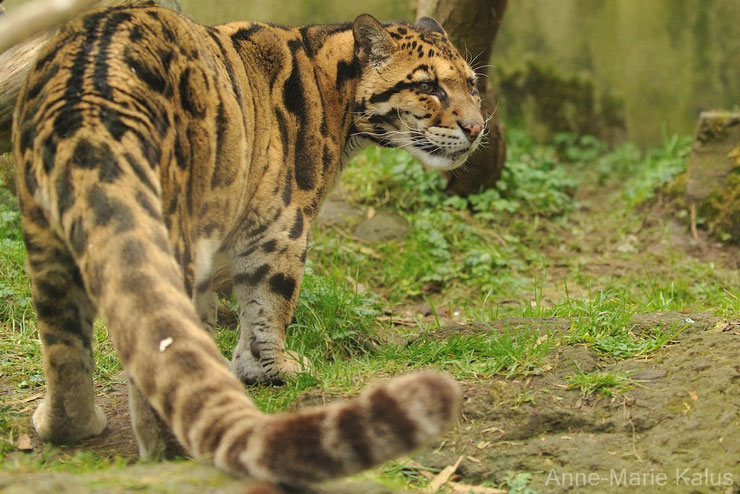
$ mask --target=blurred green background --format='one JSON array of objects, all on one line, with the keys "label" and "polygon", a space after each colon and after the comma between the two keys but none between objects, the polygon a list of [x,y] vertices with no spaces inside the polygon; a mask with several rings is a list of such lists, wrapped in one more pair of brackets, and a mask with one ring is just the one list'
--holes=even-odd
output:
[{"label": "blurred green background", "polygon": [[740,0],[511,0],[494,48],[492,63],[506,73],[522,66],[530,59],[552,66],[560,73],[584,75],[592,79],[598,97],[606,92],[624,101],[627,138],[643,146],[660,142],[662,126],[668,135],[693,133],[699,111],[718,108],[732,109],[740,104]]},{"label": "blurred green background", "polygon": [[[612,114],[608,117],[624,127],[616,138],[602,133],[601,137],[613,140],[629,139],[643,146],[660,142],[662,133],[692,133],[699,111],[718,108],[734,109],[740,102],[740,0],[511,0],[492,57],[490,75],[496,84],[531,65],[566,81],[578,80],[580,89],[592,90],[597,112],[608,106]],[[241,19],[268,21],[287,25],[349,21],[360,13],[369,12],[381,19],[412,19],[411,0],[368,0],[357,2],[342,0],[213,0],[209,1],[181,0],[184,13],[201,22],[211,24]],[[506,123],[535,128],[548,110],[542,110],[539,117],[521,117],[522,104],[510,104],[505,91],[500,110]],[[8,10],[25,0],[6,0]],[[547,92],[548,83],[533,90]],[[575,102],[575,111],[581,111],[581,103]]]}]

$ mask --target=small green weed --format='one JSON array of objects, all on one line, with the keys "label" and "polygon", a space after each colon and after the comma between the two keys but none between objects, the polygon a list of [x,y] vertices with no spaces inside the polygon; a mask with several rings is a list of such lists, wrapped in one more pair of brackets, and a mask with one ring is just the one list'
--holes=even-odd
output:
[{"label": "small green weed", "polygon": [[604,185],[618,183],[622,184],[628,207],[632,207],[652,197],[655,190],[665,185],[685,169],[691,141],[690,136],[664,135],[662,144],[645,152],[641,151],[635,144],[630,142],[624,143],[611,150],[601,141],[591,136],[579,136],[571,134],[559,134],[554,137],[554,143],[560,157],[565,161],[573,164],[579,168],[586,168],[596,172],[597,184]]},{"label": "small green weed", "polygon": [[537,494],[537,491],[529,487],[528,486],[532,479],[532,474],[527,472],[512,474],[507,475],[504,480],[505,486],[509,488],[509,494]]},{"label": "small green weed", "polygon": [[596,393],[610,397],[624,393],[635,384],[627,372],[596,371],[587,373],[579,371],[575,374],[566,378],[569,389],[579,389],[584,397],[590,396]]},{"label": "small green weed", "polygon": [[517,393],[512,402],[511,407],[512,409],[516,409],[520,407],[524,404],[528,403],[533,405],[536,404],[535,394],[531,391],[527,389],[523,389]]},{"label": "small green weed", "polygon": [[686,169],[687,161],[691,140],[688,136],[680,137],[675,135],[671,137],[665,137],[661,147],[649,150],[641,161],[640,166],[634,169],[634,173],[629,177],[625,185],[625,195],[629,205],[634,206],[652,197],[656,189],[663,186]]},{"label": "small green weed", "polygon": [[435,475],[440,472],[440,468],[427,467],[417,464],[409,465],[408,461],[393,461],[386,464],[382,470],[383,475],[387,481],[393,481],[397,487],[404,485],[412,489],[420,489],[424,487],[429,483],[429,479],[428,475]]}]

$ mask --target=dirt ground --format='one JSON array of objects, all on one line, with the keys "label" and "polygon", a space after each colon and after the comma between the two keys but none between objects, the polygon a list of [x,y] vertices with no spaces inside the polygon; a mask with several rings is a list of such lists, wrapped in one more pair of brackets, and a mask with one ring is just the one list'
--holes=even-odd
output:
[{"label": "dirt ground", "polygon": [[[462,424],[449,436],[443,448],[422,453],[416,461],[427,466],[446,466],[462,454],[465,458],[459,470],[466,483],[476,484],[486,479],[499,483],[508,472],[532,472],[530,487],[540,492],[588,491],[593,492],[618,492],[633,488],[646,492],[657,490],[668,492],[736,492],[740,486],[740,381],[740,322],[719,321],[705,313],[680,336],[649,359],[604,360],[584,347],[563,346],[550,357],[548,373],[525,380],[495,380],[464,383],[465,401]],[[587,372],[599,369],[629,372],[638,385],[620,398],[605,398],[597,395],[584,399],[579,391],[568,389],[564,377],[579,370]],[[651,321],[669,322],[687,317],[679,313],[650,314]]]},{"label": "dirt ground", "polygon": [[[688,325],[685,331],[651,357],[613,361],[596,355],[584,346],[562,346],[549,358],[549,370],[542,375],[519,381],[499,379],[464,383],[465,399],[462,424],[444,439],[443,447],[423,452],[416,460],[421,464],[441,467],[453,463],[461,454],[464,458],[459,469],[463,482],[474,485],[486,479],[498,484],[511,472],[531,472],[529,487],[539,492],[740,492],[740,320],[719,320],[711,312],[684,314],[678,312],[641,314],[632,319],[635,334],[676,323]],[[660,196],[637,211],[629,231],[616,228],[607,215],[612,197],[607,193],[582,189],[578,195],[583,207],[569,218],[575,226],[561,236],[562,243],[547,249],[546,258],[555,260],[548,274],[551,288],[545,288],[544,300],[558,298],[554,289],[572,268],[574,257],[586,278],[630,278],[648,271],[657,279],[670,277],[676,265],[689,258],[704,262],[738,280],[740,253],[738,248],[717,243],[701,232],[698,240],[693,239],[671,203]],[[579,391],[568,389],[564,378],[579,370],[586,372],[597,370],[629,372],[638,385],[619,398],[608,399],[597,395],[584,399]],[[518,319],[499,321],[495,327],[521,326],[552,331],[566,331],[571,323],[563,319]],[[482,328],[451,326],[438,332],[480,332]],[[599,289],[598,280],[590,289]]]},{"label": "dirt ground", "polygon": [[[461,420],[454,430],[413,459],[419,466],[443,468],[461,459],[457,481],[477,486],[486,481],[499,486],[513,473],[529,472],[528,487],[538,492],[740,492],[740,320],[723,320],[708,312],[694,313],[668,312],[637,315],[633,320],[635,333],[651,331],[660,324],[686,323],[687,329],[651,357],[610,361],[581,346],[562,346],[548,356],[544,373],[524,379],[493,378],[462,382],[465,400]],[[588,219],[599,215],[598,201],[581,196],[584,207],[572,216],[574,227],[562,236],[562,245],[554,245],[545,255],[555,263],[548,275],[555,283],[566,276],[571,258],[577,257],[582,270],[592,276],[628,277],[629,273],[649,269],[657,277],[670,274],[676,254],[714,263],[713,269],[737,272],[740,267],[740,249],[717,244],[702,235],[697,242],[659,199],[638,214],[642,215],[632,232],[613,232],[608,224]],[[0,475],[0,493],[31,492],[123,492],[148,488],[148,492],[175,492],[182,494],[207,491],[261,494],[280,492],[277,488],[236,481],[205,466],[179,463],[164,465],[143,465],[77,476],[63,473],[14,472]],[[110,422],[104,434],[77,447],[105,454],[114,454],[134,462],[138,451],[129,424],[125,386],[99,389],[98,399]],[[597,370],[628,372],[638,384],[616,399],[595,395],[584,399],[579,390],[568,389],[565,378],[578,370],[586,372]],[[569,320],[512,318],[496,322],[493,330],[520,326],[551,331],[568,331]],[[379,493],[388,491],[377,484],[346,481],[317,489],[317,493]],[[440,338],[451,333],[471,334],[490,330],[479,325],[447,325],[430,336]],[[318,404],[335,398],[309,389],[296,406]],[[362,212],[340,204],[337,215],[357,218]],[[35,407],[37,398],[27,399],[28,414]],[[44,449],[31,432],[35,452]],[[649,254],[630,257],[614,255],[632,252]],[[545,297],[556,297],[546,290]]]}]

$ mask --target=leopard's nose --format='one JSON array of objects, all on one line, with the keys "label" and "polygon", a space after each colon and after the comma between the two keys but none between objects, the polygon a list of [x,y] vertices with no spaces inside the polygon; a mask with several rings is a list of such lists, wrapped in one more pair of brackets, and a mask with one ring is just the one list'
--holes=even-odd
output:
[{"label": "leopard's nose", "polygon": [[458,122],[458,124],[463,131],[466,136],[471,142],[475,140],[482,131],[483,127],[482,123],[476,122]]}]

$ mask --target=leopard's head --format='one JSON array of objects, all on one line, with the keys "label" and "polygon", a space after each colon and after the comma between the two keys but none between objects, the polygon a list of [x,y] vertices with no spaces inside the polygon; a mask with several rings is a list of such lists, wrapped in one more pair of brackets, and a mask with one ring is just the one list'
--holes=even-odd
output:
[{"label": "leopard's head", "polygon": [[414,25],[396,24],[385,26],[368,14],[358,16],[353,25],[355,52],[361,71],[355,100],[354,133],[383,146],[406,149],[428,167],[437,170],[450,170],[461,165],[478,146],[485,133],[485,123],[481,113],[475,73],[449,40],[445,32],[436,20],[428,17],[421,18]]}]

